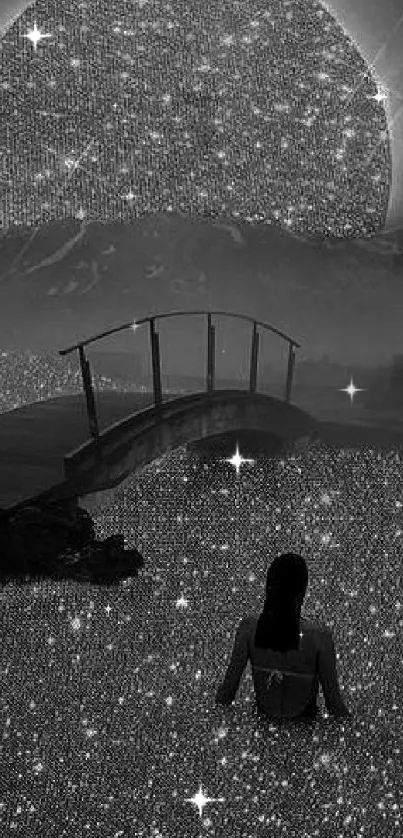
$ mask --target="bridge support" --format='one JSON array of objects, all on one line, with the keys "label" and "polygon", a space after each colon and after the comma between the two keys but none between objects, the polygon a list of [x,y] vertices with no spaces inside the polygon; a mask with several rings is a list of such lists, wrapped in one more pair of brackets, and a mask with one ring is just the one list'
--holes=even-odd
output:
[{"label": "bridge support", "polygon": [[290,398],[292,385],[294,368],[295,360],[295,350],[294,345],[290,342],[289,348],[289,352],[288,365],[286,386],[285,395],[285,400],[288,404],[290,402]]},{"label": "bridge support", "polygon": [[211,314],[209,311],[208,316],[208,323],[207,346],[207,380],[206,389],[207,393],[211,393],[214,391],[215,377],[215,328],[211,322]]},{"label": "bridge support", "polygon": [[153,379],[154,401],[156,412],[159,413],[162,402],[162,394],[161,375],[160,360],[159,335],[155,329],[155,318],[150,318],[150,338],[152,359]]},{"label": "bridge support", "polygon": [[206,389],[207,394],[213,394],[215,386],[215,327],[211,323],[212,314],[227,316],[249,321],[253,323],[250,369],[249,392],[254,395],[257,390],[257,374],[260,336],[257,330],[257,325],[277,335],[289,343],[289,351],[287,377],[284,401],[290,403],[296,348],[300,345],[286,335],[268,324],[261,321],[257,321],[248,316],[222,311],[179,311],[175,311],[144,318],[138,321],[127,323],[94,336],[83,342],[59,351],[59,355],[65,355],[77,349],[79,350],[81,369],[87,406],[87,410],[90,433],[95,443],[95,452],[98,459],[101,455],[100,436],[96,411],[94,394],[89,364],[84,351],[84,346],[97,340],[127,329],[132,329],[148,322],[150,326],[150,338],[152,362],[154,402],[155,413],[158,420],[162,414],[162,392],[159,335],[155,328],[155,320],[164,317],[207,314],[207,337],[208,341],[207,360]]},{"label": "bridge support", "polygon": [[259,351],[259,335],[257,331],[257,322],[254,320],[253,327],[252,341],[251,352],[250,375],[250,379],[249,390],[252,393],[256,393],[257,379],[258,351]]},{"label": "bridge support", "polygon": [[96,445],[99,446],[99,429],[96,411],[95,400],[89,363],[86,357],[83,345],[78,346],[84,390],[86,399],[88,420],[90,433]]}]

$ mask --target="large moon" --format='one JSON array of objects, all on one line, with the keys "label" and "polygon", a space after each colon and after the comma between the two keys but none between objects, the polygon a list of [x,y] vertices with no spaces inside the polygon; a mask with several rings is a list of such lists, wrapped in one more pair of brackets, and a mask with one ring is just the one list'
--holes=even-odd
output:
[{"label": "large moon", "polygon": [[[129,129],[119,127],[113,149],[119,141],[118,158],[125,161],[121,173],[136,171],[153,155],[148,193],[134,194],[129,181],[123,197],[118,192],[115,158],[110,153],[106,180],[100,158],[81,180],[68,177],[69,192],[61,193],[67,182],[64,166],[48,167],[48,158],[64,144],[63,130],[70,131],[71,126],[37,120],[35,139],[37,156],[30,158],[29,177],[25,182],[9,162],[15,177],[10,179],[11,209],[7,211],[8,224],[20,224],[30,211],[29,224],[61,212],[63,203],[81,214],[85,205],[96,218],[101,211],[121,217],[126,198],[133,201],[139,214],[152,203],[197,207],[212,213],[225,206],[225,212],[270,218],[283,213],[286,223],[310,232],[362,228],[371,232],[386,221],[393,158],[383,108],[374,104],[376,85],[374,78],[366,80],[361,102],[346,116],[345,90],[355,92],[357,73],[363,74],[366,62],[357,47],[330,12],[325,13],[316,0],[312,0],[310,27],[296,15],[295,25],[301,25],[312,59],[308,67],[303,49],[291,51],[305,39],[286,22],[283,8],[277,25],[284,27],[287,44],[287,74],[280,71],[283,52],[270,29],[278,22],[265,16],[257,36],[242,36],[241,26],[250,26],[239,6],[240,21],[234,35],[227,35],[230,0],[218,4],[220,27],[217,37],[223,86],[212,98],[221,130],[212,137],[212,108],[201,108],[200,96],[194,107],[186,105],[185,89],[206,72],[197,60],[197,49],[182,50],[182,30],[169,35],[170,48],[160,53],[173,93],[173,103],[166,120],[162,148],[144,143],[140,133],[148,130],[148,122],[139,118],[135,125],[143,155],[138,161],[139,149],[125,139]],[[9,96],[10,110],[8,115],[15,159],[24,158],[30,127],[29,117],[41,103],[29,101],[36,78],[27,83],[26,71],[40,76],[39,61],[23,61],[23,54],[4,54],[4,77],[20,85],[17,108],[13,107],[14,88]],[[77,121],[77,148],[93,115],[87,104],[95,96],[100,121],[109,103],[103,92],[113,90],[113,71],[93,56],[82,79],[87,92],[83,97],[73,81],[69,88],[79,100],[75,108],[83,119]],[[192,33],[185,3],[177,1],[186,37],[199,40],[198,51],[206,49],[213,35],[208,3],[198,5],[197,31]],[[36,9],[34,0],[2,0],[0,15],[0,37],[4,36],[30,8]],[[138,70],[139,84],[128,85],[128,98],[122,104],[123,123],[141,110],[142,78]],[[157,119],[163,107],[156,71],[148,83],[151,117]],[[49,61],[55,75],[66,70],[61,51],[49,51]],[[329,31],[330,52],[325,52],[322,63],[319,39],[312,36],[316,26],[323,36]],[[141,66],[140,52],[148,52],[148,66],[154,67],[149,38],[136,53],[137,66]],[[104,34],[111,52],[117,50],[122,59],[127,58],[112,39],[110,20]],[[376,150],[384,176],[373,175],[372,149]],[[69,5],[68,0],[49,4],[49,16]],[[342,58],[335,53],[337,37],[346,53]],[[100,0],[99,8],[113,15],[107,0]],[[298,60],[308,78],[298,82]],[[181,66],[183,81],[176,69],[180,55],[187,55]],[[129,0],[122,0],[122,14],[131,12]],[[69,47],[74,47],[76,31],[72,22]],[[250,0],[252,9],[267,5],[261,0]],[[100,144],[105,140],[105,130],[97,124]],[[34,175],[43,179],[38,198]],[[331,65],[330,74],[318,70],[328,61]],[[100,203],[100,208],[90,203],[90,192]],[[216,77],[212,71],[206,83],[211,85]],[[268,102],[267,90],[273,90],[273,99]],[[295,114],[289,121],[282,111]],[[89,50],[96,48],[89,38]],[[248,131],[241,130],[248,119]],[[290,97],[285,105],[282,95]]]}]

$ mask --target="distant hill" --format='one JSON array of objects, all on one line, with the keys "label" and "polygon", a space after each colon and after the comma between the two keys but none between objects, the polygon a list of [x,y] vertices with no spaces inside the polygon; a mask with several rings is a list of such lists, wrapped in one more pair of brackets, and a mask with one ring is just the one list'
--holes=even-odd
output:
[{"label": "distant hill", "polygon": [[267,319],[280,328],[288,324],[297,339],[310,305],[326,304],[330,315],[335,308],[332,294],[342,287],[347,306],[353,295],[362,294],[376,304],[375,295],[384,281],[401,283],[403,267],[403,235],[400,231],[364,240],[353,240],[295,236],[278,225],[236,223],[230,219],[198,219],[167,213],[139,219],[134,224],[83,222],[74,219],[50,223],[35,230],[13,231],[0,238],[0,325],[3,346],[61,347],[106,327],[165,310],[192,308],[224,308]]}]

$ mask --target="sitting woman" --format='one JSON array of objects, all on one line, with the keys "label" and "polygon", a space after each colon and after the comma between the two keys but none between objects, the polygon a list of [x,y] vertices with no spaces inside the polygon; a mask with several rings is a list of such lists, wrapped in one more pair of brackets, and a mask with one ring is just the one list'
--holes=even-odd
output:
[{"label": "sitting woman", "polygon": [[216,703],[227,705],[233,701],[247,661],[251,661],[257,712],[272,720],[291,719],[314,719],[318,713],[317,700],[319,684],[322,688],[328,714],[338,718],[349,718],[350,714],[342,698],[338,683],[334,642],[330,629],[316,622],[301,617],[301,609],[308,583],[308,572],[305,560],[297,554],[288,553],[275,558],[267,572],[266,597],[262,614],[258,618],[252,615],[244,618],[238,627],[231,659],[225,678],[216,695]]}]

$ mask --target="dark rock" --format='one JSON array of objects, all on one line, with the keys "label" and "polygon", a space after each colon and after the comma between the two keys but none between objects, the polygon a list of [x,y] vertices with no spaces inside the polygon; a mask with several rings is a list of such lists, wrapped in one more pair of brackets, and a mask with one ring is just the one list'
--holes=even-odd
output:
[{"label": "dark rock", "polygon": [[38,504],[24,507],[11,514],[9,521],[9,533],[6,564],[8,568],[17,574],[24,573],[40,574],[49,570],[58,554],[72,544],[76,538],[74,532],[77,517],[69,504],[62,508],[59,504],[46,507]]},{"label": "dark rock", "polygon": [[98,542],[89,549],[83,557],[80,563],[80,570],[88,573],[93,581],[109,580],[114,580],[137,575],[138,569],[144,566],[144,560],[140,553],[135,549],[125,550],[124,545],[124,537],[120,534],[116,534],[108,537],[103,542]]},{"label": "dark rock", "polygon": [[0,535],[3,534],[5,547],[1,555],[1,571],[3,576],[50,576],[54,578],[63,578],[70,577],[92,581],[110,581],[136,575],[139,568],[144,566],[144,559],[136,549],[124,550],[124,536],[120,534],[110,536],[103,541],[96,541],[94,524],[89,513],[79,507],[75,499],[58,503],[27,506],[8,515],[0,515]]},{"label": "dark rock", "polygon": [[59,575],[69,575],[76,579],[84,580],[96,583],[108,583],[125,578],[137,576],[138,570],[144,566],[144,559],[136,549],[124,550],[124,539],[122,535],[118,534],[109,537],[103,541],[96,541],[79,552],[70,550],[65,551],[59,558],[58,563],[59,567],[58,571]]},{"label": "dark rock", "polygon": [[76,501],[72,500],[67,502],[54,504],[42,507],[43,521],[43,527],[49,532],[55,534],[56,537],[60,539],[61,549],[68,547],[72,549],[79,549],[95,541],[95,530],[93,522],[89,513],[79,507]]},{"label": "dark rock", "polygon": [[42,514],[36,506],[27,506],[10,515],[10,529],[6,562],[7,568],[17,575],[37,572],[46,559],[47,553],[50,549],[49,539],[42,529]]}]

